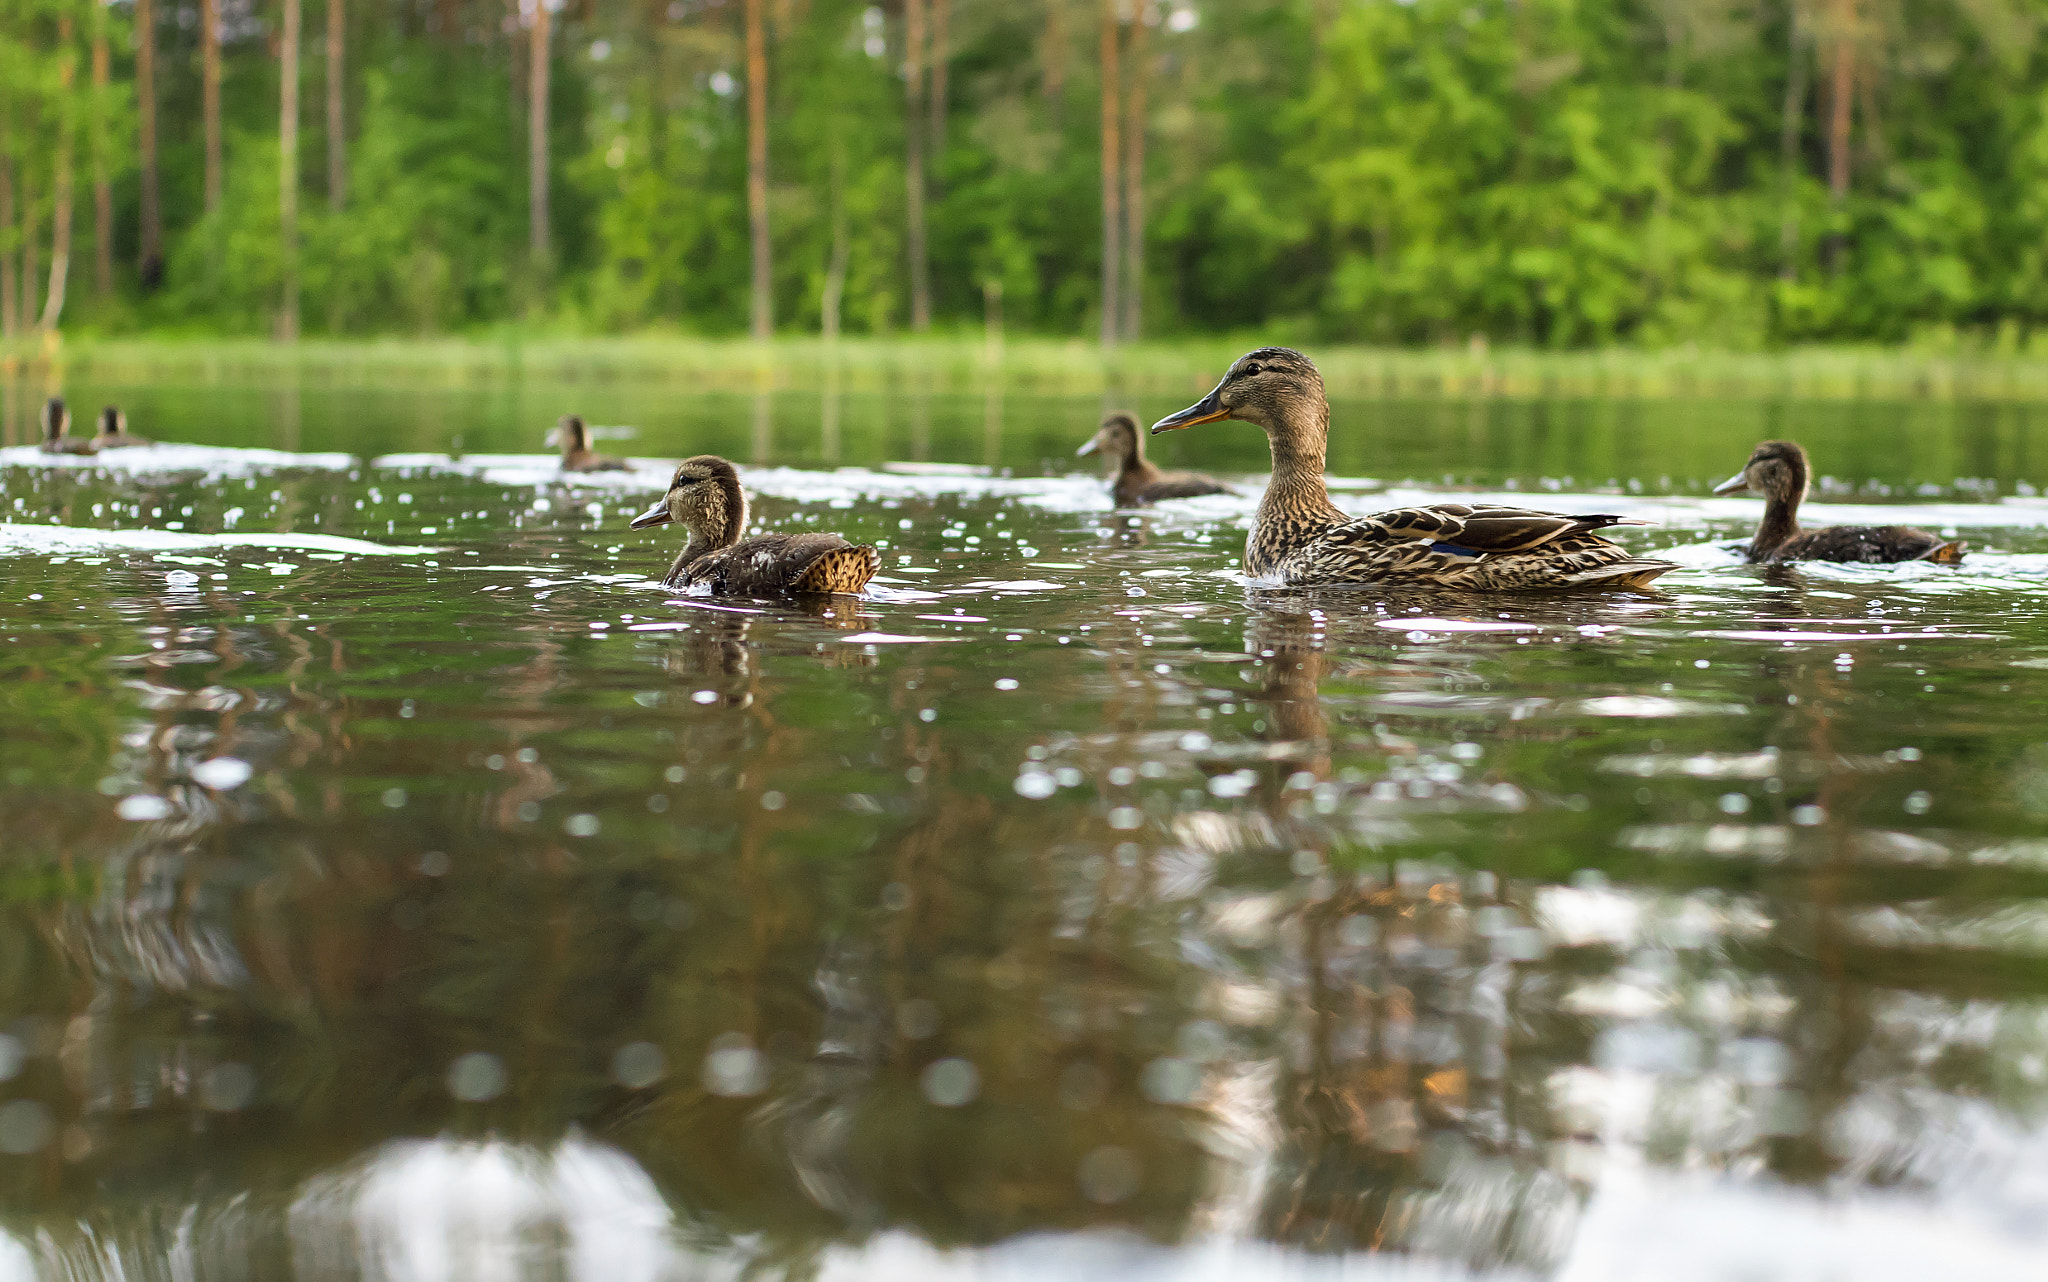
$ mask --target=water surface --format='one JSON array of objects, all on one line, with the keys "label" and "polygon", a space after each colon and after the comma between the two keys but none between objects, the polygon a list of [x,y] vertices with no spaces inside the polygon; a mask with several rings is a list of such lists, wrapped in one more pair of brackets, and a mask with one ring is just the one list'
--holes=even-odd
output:
[{"label": "water surface", "polygon": [[[2031,412],[1973,407],[1420,403],[1339,405],[1339,501],[1360,512],[1448,487],[1643,516],[1626,540],[1684,562],[1654,593],[1568,598],[1256,590],[1234,575],[1249,496],[1112,514],[1097,480],[1065,471],[1098,403],[1010,397],[699,397],[613,386],[428,393],[198,386],[68,389],[81,406],[118,396],[141,433],[222,448],[60,465],[0,454],[0,1189],[0,1271],[194,1277],[1081,1277],[2038,1278],[2048,1257],[2048,740],[2047,429]],[[710,448],[747,460],[761,528],[831,528],[883,548],[871,597],[805,604],[687,599],[657,587],[674,539],[624,528],[665,479],[659,458]],[[1959,532],[1975,549],[1963,567],[1747,569],[1729,551],[1756,505],[1696,498],[1763,434],[1803,437],[1832,483],[1815,519],[1904,519]],[[533,451],[552,416],[573,407],[623,431],[601,444],[650,459],[636,473],[564,481]],[[1164,455],[1260,483],[1257,432],[1227,424],[1163,440]],[[6,393],[16,442],[41,386]]]}]

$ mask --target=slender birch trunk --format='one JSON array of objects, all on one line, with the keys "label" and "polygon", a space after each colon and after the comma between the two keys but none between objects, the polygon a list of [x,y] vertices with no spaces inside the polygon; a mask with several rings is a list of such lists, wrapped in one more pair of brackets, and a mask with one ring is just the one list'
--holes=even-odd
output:
[{"label": "slender birch trunk", "polygon": [[1141,15],[1132,23],[1128,55],[1128,99],[1125,107],[1126,139],[1124,153],[1125,264],[1120,284],[1122,300],[1122,336],[1128,342],[1141,337],[1144,270],[1144,167],[1149,69],[1145,56],[1147,29]]},{"label": "slender birch trunk", "polygon": [[346,181],[345,87],[345,0],[326,0],[326,106],[328,203],[332,211],[339,212],[345,205]]},{"label": "slender birch trunk", "polygon": [[529,180],[530,256],[535,269],[544,274],[548,265],[550,240],[548,201],[549,52],[550,20],[545,0],[536,0],[530,40],[529,83]]},{"label": "slender birch trunk", "polygon": [[301,0],[283,0],[283,19],[280,46],[280,136],[279,202],[280,224],[281,299],[277,330],[280,341],[295,342],[299,332],[300,293],[298,273],[298,150],[299,72],[302,10]]},{"label": "slender birch trunk", "polygon": [[747,66],[748,122],[748,204],[751,246],[751,336],[758,341],[765,341],[772,335],[772,250],[768,200],[768,78],[763,0],[745,0],[745,35]]},{"label": "slender birch trunk", "polygon": [[1115,0],[1101,0],[1100,43],[1101,93],[1101,168],[1102,212],[1101,345],[1107,349],[1117,342],[1120,312],[1119,280],[1121,263],[1120,228],[1122,223],[1120,145],[1121,125],[1118,53],[1119,34]]},{"label": "slender birch trunk", "polygon": [[[1831,203],[1839,210],[1850,189],[1853,106],[1856,82],[1856,0],[1834,0],[1831,21],[1833,43],[1830,85],[1831,105],[1828,136],[1829,150],[1829,184]],[[1837,229],[1829,234],[1826,249],[1827,266],[1831,272],[1839,268],[1843,244],[1842,233]]]},{"label": "slender birch trunk", "polygon": [[153,289],[162,277],[162,229],[160,209],[155,74],[156,50],[154,0],[136,0],[136,88],[139,114],[138,139],[140,154],[140,179],[138,277],[144,290]]},{"label": "slender birch trunk", "polygon": [[73,201],[73,157],[75,126],[72,91],[75,69],[71,46],[73,35],[72,19],[67,15],[58,20],[58,42],[60,51],[58,144],[53,189],[52,257],[46,297],[39,325],[44,334],[53,333],[57,328],[65,302],[72,245]]},{"label": "slender birch trunk", "polygon": [[202,52],[202,101],[204,140],[204,211],[210,217],[221,209],[223,188],[221,104],[220,16],[218,0],[201,0]]},{"label": "slender birch trunk", "polygon": [[15,230],[14,169],[13,159],[9,149],[8,120],[0,115],[0,336],[11,340],[18,335],[20,324],[16,286],[16,252],[10,241]]},{"label": "slender birch trunk", "polygon": [[911,324],[915,333],[929,330],[931,315],[925,217],[925,146],[928,131],[923,126],[923,67],[925,56],[925,0],[905,0],[906,25],[906,164],[907,232],[911,288]]},{"label": "slender birch trunk", "polygon": [[106,117],[110,72],[110,57],[105,6],[95,4],[91,60],[91,72],[93,91],[91,147],[94,189],[95,262],[94,295],[102,301],[111,295],[113,288],[113,209],[108,160]]},{"label": "slender birch trunk", "polygon": [[1787,5],[1788,31],[1788,71],[1782,111],[1781,138],[1781,181],[1780,278],[1788,282],[1796,279],[1799,236],[1798,208],[1799,140],[1807,93],[1806,77],[1805,36],[1797,1]]},{"label": "slender birch trunk", "polygon": [[24,330],[35,325],[37,299],[40,293],[39,224],[38,192],[35,187],[33,166],[25,161],[21,167],[20,198],[22,207],[20,216],[21,266],[17,287],[19,323]]}]

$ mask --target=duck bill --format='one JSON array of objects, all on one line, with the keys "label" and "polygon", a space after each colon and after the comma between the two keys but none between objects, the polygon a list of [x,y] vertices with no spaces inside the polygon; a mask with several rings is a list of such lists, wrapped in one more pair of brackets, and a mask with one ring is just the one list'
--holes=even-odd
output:
[{"label": "duck bill", "polygon": [[1734,476],[1714,487],[1712,493],[1717,496],[1731,494],[1748,490],[1749,486],[1745,471]]},{"label": "duck bill", "polygon": [[1149,431],[1155,435],[1166,432],[1185,429],[1201,423],[1219,420],[1229,417],[1231,411],[1221,403],[1219,395],[1221,386],[1220,382],[1218,387],[1194,405],[1163,418],[1154,424]]},{"label": "duck bill", "polygon": [[1089,439],[1076,450],[1076,456],[1086,456],[1096,453],[1100,445],[1100,437]]},{"label": "duck bill", "polygon": [[628,526],[632,529],[642,529],[671,523],[673,518],[668,506],[667,497],[666,495],[647,511],[632,520]]}]

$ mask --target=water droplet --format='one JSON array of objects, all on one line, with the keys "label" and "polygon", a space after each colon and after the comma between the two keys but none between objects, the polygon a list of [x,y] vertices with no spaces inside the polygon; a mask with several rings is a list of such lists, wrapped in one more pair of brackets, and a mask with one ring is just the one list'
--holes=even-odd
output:
[{"label": "water droplet", "polygon": [[165,819],[173,813],[173,808],[169,802],[161,797],[145,794],[139,794],[124,798],[116,806],[116,814],[124,820],[141,822]]},{"label": "water droplet", "polygon": [[980,1083],[978,1071],[970,1061],[956,1056],[936,1061],[927,1067],[921,1077],[921,1087],[927,1099],[934,1105],[951,1108],[964,1106],[978,1096]]},{"label": "water droplet", "polygon": [[507,1083],[506,1071],[499,1057],[489,1052],[478,1051],[465,1054],[452,1061],[446,1077],[447,1089],[456,1099],[473,1103],[486,1102],[500,1096]]},{"label": "water droplet", "polygon": [[783,809],[787,802],[786,795],[778,791],[770,790],[763,793],[760,799],[760,805],[764,810],[777,811]]},{"label": "water droplet", "polygon": [[1107,822],[1111,828],[1122,831],[1134,830],[1142,826],[1144,819],[1143,811],[1135,807],[1124,806],[1114,808],[1108,813]]},{"label": "water droplet", "polygon": [[1718,801],[1719,809],[1725,814],[1733,816],[1747,813],[1751,808],[1751,799],[1740,793],[1729,793],[1721,796]]},{"label": "water droplet", "polygon": [[245,1064],[230,1062],[217,1065],[207,1070],[201,1077],[199,1083],[199,1098],[206,1109],[219,1112],[236,1112],[248,1106],[255,1096],[257,1080],[254,1071]]},{"label": "water droplet", "polygon": [[24,1155],[38,1151],[48,1144],[54,1130],[54,1122],[50,1109],[39,1101],[22,1099],[0,1106],[0,1152],[16,1155]]},{"label": "water droplet", "polygon": [[714,1039],[705,1057],[702,1075],[703,1086],[713,1094],[728,1097],[744,1097],[760,1093],[766,1087],[767,1069],[765,1058],[742,1033],[728,1032]]},{"label": "water droplet", "polygon": [[217,791],[230,791],[242,785],[253,775],[253,769],[247,762],[231,757],[218,757],[195,765],[190,772],[193,779],[204,786]]},{"label": "water droplet", "polygon": [[404,788],[394,787],[384,790],[381,799],[382,803],[386,808],[396,809],[404,807],[407,803],[408,795]]},{"label": "water droplet", "polygon": [[1039,800],[1051,797],[1058,789],[1057,781],[1050,773],[1038,770],[1023,772],[1017,777],[1013,785],[1015,792],[1028,799]]},{"label": "water droplet", "polygon": [[1138,1158],[1130,1149],[1105,1145],[1092,1150],[1082,1158],[1077,1171],[1077,1180],[1084,1195],[1096,1203],[1109,1205],[1124,1201],[1137,1191],[1143,1172]]},{"label": "water droplet", "polygon": [[612,1057],[611,1070],[615,1080],[629,1089],[643,1089],[656,1083],[666,1075],[667,1067],[665,1055],[659,1047],[649,1042],[642,1041],[628,1044],[619,1048]]},{"label": "water droplet", "polygon": [[1147,1064],[1141,1076],[1141,1087],[1148,1099],[1161,1104],[1186,1104],[1200,1087],[1202,1074],[1198,1066],[1184,1059],[1173,1057],[1159,1057]]},{"label": "water droplet", "polygon": [[596,836],[601,831],[601,822],[595,814],[579,813],[568,818],[563,825],[564,831],[572,837],[585,838]]}]

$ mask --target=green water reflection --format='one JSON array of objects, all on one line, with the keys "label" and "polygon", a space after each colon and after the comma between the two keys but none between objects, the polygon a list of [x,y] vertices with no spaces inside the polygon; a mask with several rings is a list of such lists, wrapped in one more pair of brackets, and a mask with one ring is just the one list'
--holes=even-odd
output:
[{"label": "green water reflection", "polygon": [[[1579,600],[1253,592],[1227,576],[1239,537],[1224,521],[1106,514],[964,492],[853,503],[760,501],[767,526],[813,525],[888,544],[878,599],[813,605],[687,602],[626,576],[660,572],[669,546],[623,527],[639,496],[370,469],[157,478],[0,471],[9,519],[87,527],[312,532],[434,548],[419,557],[321,556],[254,547],[10,557],[0,588],[0,1069],[0,1209],[26,1256],[86,1276],[187,1264],[200,1276],[406,1275],[397,1236],[463,1231],[375,1207],[404,1143],[442,1137],[447,1170],[479,1178],[481,1153],[520,1152],[529,1185],[549,1154],[624,1154],[628,1172],[581,1186],[626,1207],[640,1179],[671,1249],[792,1274],[895,1232],[947,1247],[1106,1227],[1172,1246],[1228,1237],[1309,1253],[1386,1252],[1545,1274],[1569,1259],[1605,1166],[1623,1159],[1848,1194],[1884,1188],[1939,1202],[1986,1139],[2032,1146],[2048,1079],[2048,922],[2048,652],[2042,532],[2022,522],[1979,532],[2005,559],[1970,575],[1694,569],[1655,594]],[[1452,443],[1359,442],[1417,463],[1349,470],[1659,485],[1756,435],[1767,408],[1687,407],[1667,443],[1656,415],[1491,405]],[[304,395],[298,449],[442,448],[458,426],[474,448],[528,449],[546,415],[517,396],[414,419],[370,394]],[[1921,453],[1866,448],[1856,485],[2028,480],[2033,427],[1959,420]],[[1089,406],[1008,407],[995,459],[1022,469],[1071,448]],[[589,1275],[559,1206],[518,1228],[503,1276]],[[255,393],[182,407],[183,438],[274,446]],[[896,403],[841,419],[846,461],[899,456],[914,411]],[[981,462],[977,405],[933,410],[930,457]],[[744,455],[745,419],[705,425],[705,444]],[[1645,548],[1699,541],[1699,529],[1635,532]],[[663,435],[625,448],[682,452],[681,410]],[[1421,424],[1452,410],[1389,407]]]}]

